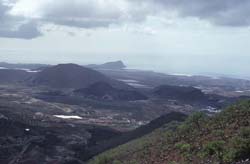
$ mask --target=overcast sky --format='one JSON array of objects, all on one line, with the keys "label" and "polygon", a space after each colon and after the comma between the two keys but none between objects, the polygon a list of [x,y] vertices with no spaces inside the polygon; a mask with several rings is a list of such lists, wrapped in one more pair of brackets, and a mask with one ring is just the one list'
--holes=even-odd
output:
[{"label": "overcast sky", "polygon": [[248,76],[250,68],[250,27],[250,0],[0,0],[0,61],[16,62],[49,63],[53,64],[58,63],[73,62],[81,64],[96,63],[101,63],[114,60],[122,60],[131,67],[158,70],[165,72],[192,73],[219,73],[241,75]]}]

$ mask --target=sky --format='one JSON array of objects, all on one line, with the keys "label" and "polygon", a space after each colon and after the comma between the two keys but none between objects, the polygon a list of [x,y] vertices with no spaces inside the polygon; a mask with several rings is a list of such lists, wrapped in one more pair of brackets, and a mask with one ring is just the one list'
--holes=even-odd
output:
[{"label": "sky", "polygon": [[126,0],[0,0],[0,61],[16,63],[47,63],[51,64],[62,63],[76,63],[80,64],[101,63],[109,61],[122,60],[131,68],[138,68],[159,71],[169,73],[210,74],[223,74],[250,77],[250,63],[250,0],[244,0]]}]

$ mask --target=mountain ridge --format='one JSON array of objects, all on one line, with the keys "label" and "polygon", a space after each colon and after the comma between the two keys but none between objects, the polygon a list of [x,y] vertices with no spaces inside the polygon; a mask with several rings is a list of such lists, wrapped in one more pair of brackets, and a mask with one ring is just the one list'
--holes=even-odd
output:
[{"label": "mountain ridge", "polygon": [[181,163],[188,163],[199,164],[203,163],[210,164],[226,164],[233,163],[245,164],[249,163],[250,155],[250,100],[235,104],[229,107],[220,113],[212,117],[207,116],[203,113],[197,112],[187,118],[185,122],[177,124],[173,122],[169,124],[166,124],[153,132],[138,139],[130,141],[113,149],[107,151],[97,156],[93,160],[89,160],[89,164],[111,164],[109,163],[130,164],[136,163],[145,164]]},{"label": "mountain ridge", "polygon": [[37,73],[30,81],[31,84],[36,85],[43,85],[58,88],[73,88],[77,89],[80,88],[84,88],[94,83],[101,81],[106,82],[110,84],[119,88],[120,87],[125,87],[130,88],[130,87],[123,83],[119,81],[110,78],[95,70],[88,68],[75,64],[70,63],[68,64],[61,64],[43,69],[42,71]]},{"label": "mountain ridge", "polygon": [[86,67],[97,69],[109,69],[114,70],[112,69],[116,70],[120,70],[126,68],[126,65],[120,60],[117,61],[109,62],[103,64],[99,64],[98,66],[98,64],[94,64],[86,65]]}]

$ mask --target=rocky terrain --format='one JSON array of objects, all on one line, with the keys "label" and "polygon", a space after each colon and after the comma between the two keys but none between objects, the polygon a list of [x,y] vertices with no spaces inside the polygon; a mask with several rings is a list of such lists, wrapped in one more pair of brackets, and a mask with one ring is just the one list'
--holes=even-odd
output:
[{"label": "rocky terrain", "polygon": [[208,164],[233,164],[237,163],[241,164],[245,164],[249,163],[250,157],[250,101],[245,101],[232,106],[219,114],[209,117],[202,113],[196,113],[192,115],[183,123],[175,122],[168,123],[162,126],[151,133],[140,138],[129,142],[116,148],[103,153],[99,155],[92,160],[89,161],[90,164],[108,164],[112,163],[127,164],[132,164],[136,163],[145,164],[164,164],[175,163],[182,164],[186,163],[201,164],[201,163]]},{"label": "rocky terrain", "polygon": [[[20,70],[19,65],[4,65],[10,67],[0,69],[0,124],[1,128],[0,141],[0,163],[12,163],[30,164],[34,163],[34,159],[39,160],[41,164],[46,163],[64,163],[68,164],[73,163],[83,163],[99,153],[138,138],[153,134],[155,129],[164,127],[164,125],[174,121],[181,122],[189,115],[194,112],[202,112],[210,116],[220,112],[226,107],[240,100],[249,99],[247,91],[239,93],[238,90],[247,90],[249,81],[236,79],[224,80],[220,80],[216,79],[212,80],[211,85],[206,84],[207,77],[202,81],[200,77],[194,78],[182,77],[148,72],[127,70],[121,67],[122,63],[117,62],[113,63],[104,64],[106,68],[98,67],[93,69],[74,64],[60,64],[55,66],[39,65],[20,65],[26,67]],[[113,69],[106,67],[112,65],[121,66]],[[220,88],[217,93],[215,88]]]},{"label": "rocky terrain", "polygon": [[81,158],[85,158],[84,154],[93,146],[100,141],[107,140],[111,137],[115,137],[121,133],[108,128],[81,124],[54,118],[54,119],[49,116],[31,112],[26,110],[18,109],[19,111],[12,112],[14,107],[9,108],[9,107],[1,105],[0,110],[0,163],[11,163],[29,164],[38,162],[41,163],[83,163]]},{"label": "rocky terrain", "polygon": [[232,97],[246,95],[250,95],[249,87],[250,87],[250,80],[231,78],[220,76],[215,76],[217,77],[212,76],[190,75],[174,74],[170,74],[160,73],[152,71],[146,71],[130,69],[117,70],[99,69],[95,69],[112,78],[120,80],[134,87],[149,90],[156,87],[163,85],[182,86],[190,86],[201,89],[204,92],[210,94],[215,94],[223,96]]},{"label": "rocky terrain", "polygon": [[154,92],[154,95],[160,98],[176,100],[176,99],[184,102],[199,103],[204,103],[205,100],[206,102],[208,98],[206,96],[200,89],[197,89],[193,87],[174,86],[172,86],[162,85],[164,86],[160,86],[154,89],[153,94]]},{"label": "rocky terrain", "polygon": [[99,82],[95,83],[86,88],[75,90],[74,93],[78,95],[86,97],[90,97],[104,100],[111,101],[129,101],[142,100],[146,100],[147,98],[146,96],[139,92],[135,90],[126,90],[118,89],[113,87],[109,84],[104,82]]}]

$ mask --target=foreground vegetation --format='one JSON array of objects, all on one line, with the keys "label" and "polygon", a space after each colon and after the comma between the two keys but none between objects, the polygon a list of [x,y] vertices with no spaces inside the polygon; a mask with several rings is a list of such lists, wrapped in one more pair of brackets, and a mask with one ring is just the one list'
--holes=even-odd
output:
[{"label": "foreground vegetation", "polygon": [[250,157],[250,101],[245,101],[232,106],[213,117],[209,117],[202,113],[196,113],[192,115],[183,123],[172,122],[156,130],[152,133],[148,135],[103,153],[93,159],[88,163],[93,164],[190,164],[188,163],[197,164],[220,164],[235,163],[241,161],[248,161]]}]

